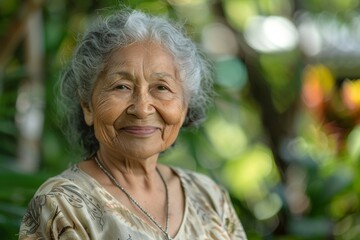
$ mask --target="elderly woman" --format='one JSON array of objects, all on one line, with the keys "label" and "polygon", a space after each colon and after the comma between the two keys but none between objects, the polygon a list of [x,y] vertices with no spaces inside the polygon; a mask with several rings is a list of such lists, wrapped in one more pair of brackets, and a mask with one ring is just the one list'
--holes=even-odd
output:
[{"label": "elderly woman", "polygon": [[181,240],[190,239],[246,239],[245,233],[226,192],[206,176],[178,168],[165,166],[157,163],[159,155],[173,145],[181,128],[198,124],[203,118],[211,91],[211,72],[209,66],[190,39],[185,36],[179,27],[162,18],[150,16],[138,11],[123,10],[101,20],[86,33],[76,49],[73,59],[61,78],[61,98],[65,108],[71,138],[80,142],[87,154],[87,158],[60,174],[46,181],[38,190],[31,202],[21,224],[20,239],[113,239],[118,240],[177,239]]}]

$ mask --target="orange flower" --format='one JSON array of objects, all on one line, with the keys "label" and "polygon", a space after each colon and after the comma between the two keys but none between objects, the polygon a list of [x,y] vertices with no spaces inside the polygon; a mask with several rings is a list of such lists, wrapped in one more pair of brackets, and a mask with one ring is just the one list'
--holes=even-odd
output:
[{"label": "orange flower", "polygon": [[344,104],[352,113],[356,113],[360,111],[360,79],[356,79],[358,80],[347,80],[343,83],[342,88],[342,97]]},{"label": "orange flower", "polygon": [[306,105],[311,108],[317,107],[323,104],[327,100],[331,97],[334,88],[335,82],[333,75],[327,67],[323,65],[317,65],[313,66],[309,66],[305,69],[303,79],[304,80],[303,87],[303,99]]}]

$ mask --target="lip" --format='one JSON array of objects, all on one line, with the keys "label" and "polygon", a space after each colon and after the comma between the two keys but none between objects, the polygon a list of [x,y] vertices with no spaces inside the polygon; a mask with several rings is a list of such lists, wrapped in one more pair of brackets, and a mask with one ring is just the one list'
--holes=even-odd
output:
[{"label": "lip", "polygon": [[139,136],[148,136],[152,134],[158,130],[160,128],[153,126],[127,126],[120,129],[127,133],[132,135]]}]

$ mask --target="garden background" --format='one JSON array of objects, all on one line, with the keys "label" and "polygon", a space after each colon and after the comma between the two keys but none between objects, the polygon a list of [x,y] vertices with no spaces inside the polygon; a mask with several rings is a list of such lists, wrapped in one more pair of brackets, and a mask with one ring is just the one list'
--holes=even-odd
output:
[{"label": "garden background", "polygon": [[293,240],[300,239],[336,239],[343,240],[360,239],[360,129],[358,125],[360,118],[360,6],[358,0],[137,0],[130,1],[107,0],[0,0],[0,231],[1,239],[16,239],[20,222],[29,201],[41,183],[81,159],[81,155],[68,144],[57,124],[54,86],[61,69],[70,57],[78,37],[97,14],[105,14],[110,8],[128,6],[158,15],[163,15],[184,23],[189,34],[212,59],[216,67],[215,102],[204,125],[199,130],[183,131],[175,147],[164,154],[161,161],[171,165],[183,167],[207,174],[227,188],[250,240],[265,239]]}]

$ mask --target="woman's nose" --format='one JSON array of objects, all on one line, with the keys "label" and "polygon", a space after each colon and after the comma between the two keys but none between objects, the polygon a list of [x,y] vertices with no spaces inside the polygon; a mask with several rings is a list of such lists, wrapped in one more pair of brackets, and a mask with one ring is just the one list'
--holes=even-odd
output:
[{"label": "woman's nose", "polygon": [[131,104],[130,105],[127,109],[127,113],[133,115],[134,115],[138,118],[142,119],[155,112],[155,109],[153,105],[153,101],[151,96],[146,92],[143,92],[139,93],[134,93]]}]

